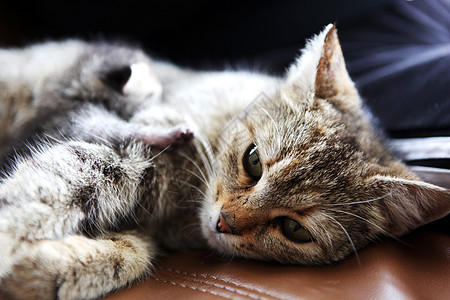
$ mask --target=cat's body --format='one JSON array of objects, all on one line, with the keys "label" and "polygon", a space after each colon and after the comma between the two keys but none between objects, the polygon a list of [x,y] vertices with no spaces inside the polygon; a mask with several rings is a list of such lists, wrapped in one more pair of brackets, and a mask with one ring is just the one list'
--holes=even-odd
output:
[{"label": "cat's body", "polygon": [[152,61],[139,50],[112,44],[90,44],[74,40],[70,40],[63,43],[51,42],[22,49],[0,50],[0,63],[3,67],[0,77],[0,96],[4,108],[0,117],[0,165],[4,168],[13,158],[11,154],[25,154],[31,145],[46,138],[77,140],[100,143],[133,138],[142,138],[153,133],[150,128],[139,128],[126,122],[144,102],[158,102],[160,98],[161,86],[158,80],[151,71]]},{"label": "cat's body", "polygon": [[[146,61],[163,88],[158,98],[133,95],[143,101],[128,110],[91,101],[88,109],[76,114],[77,125],[62,132],[46,129],[42,131],[62,141],[52,141],[17,163],[0,184],[0,252],[4,258],[0,264],[0,290],[7,295],[22,298],[94,298],[130,283],[146,275],[158,254],[157,245],[175,249],[209,247],[221,253],[288,263],[327,264],[340,260],[382,235],[400,235],[425,222],[446,214],[449,209],[450,196],[448,191],[422,182],[386,150],[361,108],[359,96],[347,75],[334,28],[330,26],[311,42],[301,57],[284,78],[241,72],[194,72],[163,63]],[[190,144],[182,133],[181,146],[177,151],[161,151],[171,143],[161,142],[158,137],[167,137],[167,132],[179,133],[178,124],[185,124],[196,136]],[[113,139],[109,130],[99,131],[83,118],[90,109],[96,110],[92,117],[105,113],[105,128],[112,128]],[[179,142],[179,135],[170,135],[169,142]],[[12,126],[9,120],[3,132]]]}]

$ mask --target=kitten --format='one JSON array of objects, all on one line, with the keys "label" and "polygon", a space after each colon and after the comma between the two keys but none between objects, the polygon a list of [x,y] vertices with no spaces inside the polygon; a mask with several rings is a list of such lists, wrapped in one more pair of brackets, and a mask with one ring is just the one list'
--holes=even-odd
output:
[{"label": "kitten", "polygon": [[[23,49],[0,50],[0,93],[2,104],[0,144],[0,169],[3,179],[0,186],[0,243],[7,257],[0,267],[0,290],[10,297],[43,299],[54,297],[56,285],[60,289],[58,293],[61,298],[71,297],[84,298],[80,292],[71,288],[64,296],[64,286],[57,282],[68,279],[64,272],[73,269],[65,256],[82,257],[83,247],[91,247],[87,239],[75,238],[52,245],[51,240],[59,240],[74,234],[82,234],[88,236],[105,235],[108,230],[118,230],[119,217],[126,215],[130,208],[120,206],[120,196],[130,199],[136,196],[136,183],[141,179],[134,168],[147,168],[154,153],[188,143],[194,135],[184,124],[160,127],[132,124],[126,121],[146,102],[153,103],[159,101],[162,86],[151,71],[151,60],[138,50],[117,45],[101,44],[89,44],[78,41],[67,41],[63,43],[48,43]],[[61,255],[56,264],[40,267],[49,256],[41,253],[41,247],[49,247]],[[119,284],[115,283],[103,284],[103,290],[87,292],[92,297],[126,283]],[[108,187],[110,191],[95,188],[103,184],[102,180],[115,182]],[[73,241],[77,246],[76,252],[64,251]],[[126,155],[127,151],[139,153],[128,162]],[[122,185],[119,178],[128,176],[132,177]],[[113,246],[106,257],[112,258]],[[22,290],[21,283],[30,280]],[[148,246],[144,245],[143,256],[147,251]],[[127,253],[122,247],[124,251],[116,255],[122,256]],[[48,279],[49,284],[39,284]],[[96,252],[94,243],[93,248],[87,250]],[[47,240],[51,246],[47,246],[43,240]],[[35,276],[42,277],[36,282]],[[78,259],[73,264],[80,263]]]},{"label": "kitten", "polygon": [[3,69],[0,75],[0,95],[4,109],[0,117],[0,165],[4,168],[15,154],[28,154],[29,147],[24,141],[32,145],[45,137],[85,140],[92,142],[111,142],[131,138],[138,138],[151,144],[159,143],[159,148],[164,148],[173,142],[170,138],[165,141],[163,136],[155,136],[158,130],[129,124],[126,122],[144,100],[159,101],[161,85],[151,70],[152,61],[139,50],[112,44],[89,44],[72,40],[61,43],[48,43],[21,49],[0,50],[0,63]]},{"label": "kitten", "polygon": [[[0,289],[4,294],[18,298],[46,299],[51,298],[74,299],[96,298],[146,276],[161,247],[176,249],[209,247],[223,254],[306,265],[329,264],[343,259],[368,243],[384,235],[399,236],[427,222],[446,215],[450,208],[450,191],[422,182],[388,151],[370,124],[358,94],[346,71],[335,28],[330,25],[308,43],[301,56],[283,78],[245,72],[194,72],[161,62],[152,62],[151,69],[163,87],[159,101],[146,96],[129,115],[119,118],[127,126],[167,130],[183,123],[196,137],[175,151],[154,153],[142,139],[117,138],[108,142],[72,133],[81,127],[64,131],[70,138],[43,146],[15,164],[0,185],[0,250],[4,259],[0,263]],[[103,118],[116,133],[116,119]]]}]

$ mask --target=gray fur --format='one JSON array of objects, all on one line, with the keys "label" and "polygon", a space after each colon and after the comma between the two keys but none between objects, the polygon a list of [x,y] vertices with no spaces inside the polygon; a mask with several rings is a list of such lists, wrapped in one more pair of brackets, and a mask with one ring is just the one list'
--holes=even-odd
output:
[{"label": "gray fur", "polygon": [[[384,147],[362,110],[359,96],[347,74],[334,27],[329,26],[309,43],[303,54],[283,79],[245,71],[199,72],[185,70],[164,62],[153,62],[140,51],[117,45],[88,44],[77,41],[44,44],[21,50],[0,50],[0,99],[9,109],[0,116],[0,145],[2,152],[11,151],[0,162],[5,171],[0,187],[0,292],[7,297],[22,299],[93,299],[130,284],[148,275],[160,249],[211,248],[222,254],[311,265],[334,263],[352,254],[372,240],[384,235],[400,235],[449,211],[450,194],[447,190],[422,182]],[[247,147],[256,144],[263,167],[263,176],[256,183],[245,170],[242,163]],[[286,217],[297,220],[314,237],[308,242],[297,242],[285,237],[280,221]],[[138,66],[133,71],[143,76],[118,87],[104,79],[105,74],[125,65]],[[23,139],[34,145],[18,155],[13,152]],[[218,229],[223,217],[229,229],[224,232]]]}]

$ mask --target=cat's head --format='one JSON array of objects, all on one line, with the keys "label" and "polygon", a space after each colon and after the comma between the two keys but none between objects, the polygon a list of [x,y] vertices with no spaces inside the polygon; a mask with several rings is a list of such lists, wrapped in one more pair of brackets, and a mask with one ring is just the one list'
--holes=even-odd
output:
[{"label": "cat's head", "polygon": [[221,253],[290,263],[311,264],[330,263],[342,259],[368,243],[384,235],[399,236],[427,222],[446,215],[450,209],[450,194],[448,190],[422,182],[385,148],[362,109],[360,97],[346,70],[335,27],[329,24],[323,32],[310,41],[297,61],[289,70],[276,96],[255,103],[247,108],[242,117],[234,121],[233,127],[224,138],[223,145],[218,148],[214,174],[209,183],[210,187],[201,214],[203,232],[210,245]]}]

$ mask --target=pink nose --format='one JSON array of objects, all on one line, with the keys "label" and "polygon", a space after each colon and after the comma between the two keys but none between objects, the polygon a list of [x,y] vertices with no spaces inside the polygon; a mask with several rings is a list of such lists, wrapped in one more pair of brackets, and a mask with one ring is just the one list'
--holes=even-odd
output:
[{"label": "pink nose", "polygon": [[226,216],[224,212],[221,212],[219,215],[219,220],[216,227],[216,230],[221,233],[233,233],[233,231],[231,227],[228,224],[226,220]]}]

